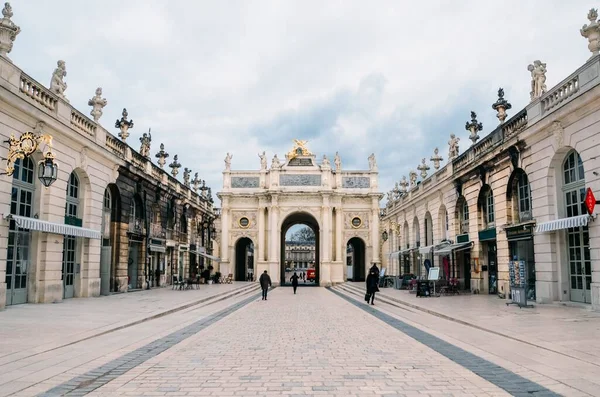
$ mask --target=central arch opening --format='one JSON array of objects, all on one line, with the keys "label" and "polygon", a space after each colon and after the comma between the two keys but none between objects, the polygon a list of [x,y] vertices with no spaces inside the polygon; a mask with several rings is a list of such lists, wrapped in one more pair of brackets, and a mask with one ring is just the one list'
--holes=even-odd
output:
[{"label": "central arch opening", "polygon": [[320,249],[319,241],[320,239],[318,223],[315,218],[308,214],[302,213],[296,213],[287,217],[283,223],[281,228],[280,271],[281,277],[280,286],[292,285],[290,279],[295,272],[300,278],[299,285],[319,285],[320,276],[319,271],[320,257],[319,253]]},{"label": "central arch opening", "polygon": [[347,280],[352,281],[365,281],[366,255],[366,249],[365,244],[361,238],[357,237],[353,237],[347,242]]},{"label": "central arch opening", "polygon": [[251,239],[246,237],[243,237],[238,240],[235,246],[235,281],[251,281],[255,280],[254,269],[254,245]]}]

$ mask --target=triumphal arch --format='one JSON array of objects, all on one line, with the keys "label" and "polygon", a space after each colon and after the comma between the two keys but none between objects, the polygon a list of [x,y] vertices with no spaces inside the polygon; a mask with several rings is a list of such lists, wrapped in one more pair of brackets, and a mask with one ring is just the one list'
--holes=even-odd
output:
[{"label": "triumphal arch", "polygon": [[[275,154],[269,167],[265,152],[259,155],[261,169],[254,171],[231,170],[232,155],[227,154],[223,176],[223,190],[217,194],[222,203],[219,242],[221,260],[220,270],[224,275],[233,274],[235,280],[245,280],[249,257],[252,262],[250,267],[255,275],[260,275],[264,270],[268,270],[274,284],[280,284],[285,276],[285,234],[293,224],[304,223],[315,231],[315,262],[316,284],[326,286],[351,280],[364,280],[367,269],[373,263],[380,263],[379,202],[383,195],[378,190],[378,172],[374,154],[368,157],[369,169],[364,171],[344,170],[340,156],[336,153],[332,164],[325,154],[318,162],[316,155],[310,152],[305,141],[295,139],[293,148],[281,160]],[[347,266],[347,246],[353,246],[351,266]]]}]

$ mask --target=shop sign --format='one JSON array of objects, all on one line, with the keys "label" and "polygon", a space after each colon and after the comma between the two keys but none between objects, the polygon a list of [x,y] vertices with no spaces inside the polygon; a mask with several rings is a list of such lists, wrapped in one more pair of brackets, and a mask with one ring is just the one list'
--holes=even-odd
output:
[{"label": "shop sign", "polygon": [[588,187],[585,200],[585,204],[588,211],[588,214],[593,215],[593,213],[595,206],[597,202],[595,197],[590,187],[589,189]]},{"label": "shop sign", "polygon": [[495,240],[496,238],[496,228],[492,228],[480,231],[479,231],[478,235],[479,241],[488,241]]},{"label": "shop sign", "polygon": [[464,243],[469,242],[469,236],[466,232],[465,234],[459,235],[456,236],[456,242],[459,243]]},{"label": "shop sign", "polygon": [[520,226],[512,228],[507,228],[506,231],[507,240],[519,239],[525,237],[530,237],[532,236],[532,232],[533,230],[532,225],[527,225],[525,226]]}]

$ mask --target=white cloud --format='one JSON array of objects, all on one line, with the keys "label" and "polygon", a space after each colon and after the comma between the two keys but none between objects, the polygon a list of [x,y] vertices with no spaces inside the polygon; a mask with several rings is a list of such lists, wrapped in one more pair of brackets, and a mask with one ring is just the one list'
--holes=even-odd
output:
[{"label": "white cloud", "polygon": [[476,110],[487,134],[498,124],[491,106],[495,100],[498,87],[503,87],[515,113],[528,103],[529,88],[528,64],[537,58],[548,63],[548,85],[552,87],[588,59],[587,41],[578,33],[595,1],[564,2],[560,0],[446,1],[399,2],[390,0],[367,3],[360,1],[208,1],[204,2],[141,0],[91,2],[75,0],[13,2],[14,20],[22,29],[11,54],[12,61],[42,83],[47,83],[58,59],[67,61],[68,98],[81,112],[88,113],[87,101],[101,85],[109,102],[101,122],[111,131],[124,106],[136,123],[131,142],[152,127],[155,151],[163,141],[168,152],[209,182],[215,192],[220,190],[224,153],[233,152],[233,169],[258,169],[258,151],[266,150],[269,156],[286,153],[293,138],[309,138],[309,147],[320,156],[340,152],[345,168],[367,168],[367,156],[373,151],[377,154],[382,190],[390,187],[438,146],[445,158],[449,133],[459,134],[463,151],[469,143],[464,126],[471,110]]}]

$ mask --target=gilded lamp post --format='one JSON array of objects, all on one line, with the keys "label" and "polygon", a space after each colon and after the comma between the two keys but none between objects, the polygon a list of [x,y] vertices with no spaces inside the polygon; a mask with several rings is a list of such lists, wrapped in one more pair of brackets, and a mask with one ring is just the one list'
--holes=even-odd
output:
[{"label": "gilded lamp post", "polygon": [[4,142],[9,145],[7,157],[3,159],[7,162],[4,174],[9,176],[13,175],[15,169],[14,165],[17,160],[27,158],[45,143],[47,150],[44,155],[44,159],[38,162],[38,178],[45,187],[52,185],[57,179],[58,169],[58,165],[54,162],[55,156],[52,150],[52,135],[41,133],[44,123],[39,121],[33,133],[29,131],[24,133],[17,139],[12,133],[10,138]]}]

